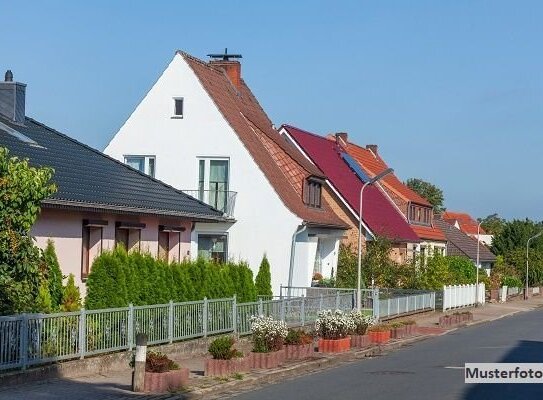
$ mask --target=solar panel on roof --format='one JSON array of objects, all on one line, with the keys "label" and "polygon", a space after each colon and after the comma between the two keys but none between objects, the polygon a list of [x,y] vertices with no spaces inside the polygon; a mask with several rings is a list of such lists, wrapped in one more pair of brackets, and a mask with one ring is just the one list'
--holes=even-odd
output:
[{"label": "solar panel on roof", "polygon": [[342,159],[346,162],[349,167],[359,178],[362,182],[368,182],[370,179],[367,175],[362,169],[359,165],[349,154],[342,152],[341,155]]}]

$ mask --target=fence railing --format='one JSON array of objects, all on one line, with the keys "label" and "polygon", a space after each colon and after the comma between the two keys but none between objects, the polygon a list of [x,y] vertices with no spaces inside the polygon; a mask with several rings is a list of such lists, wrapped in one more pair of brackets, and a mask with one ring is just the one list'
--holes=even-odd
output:
[{"label": "fence railing", "polygon": [[135,335],[141,332],[148,334],[148,344],[160,344],[224,333],[237,333],[242,335],[250,333],[250,320],[252,315],[264,315],[285,321],[289,326],[304,326],[315,321],[320,310],[327,309],[340,309],[347,312],[354,307],[355,297],[351,291],[310,298],[298,297],[238,304],[235,298],[219,299],[145,306],[132,306],[121,308],[51,314],[23,314],[15,316],[0,317],[0,370],[21,368],[68,359],[82,358],[102,353],[133,349],[135,345]]},{"label": "fence railing", "polygon": [[[380,319],[395,317],[425,310],[431,310],[435,309],[436,292],[420,291],[406,291],[402,296],[400,291],[388,292],[386,298],[382,298],[381,293],[383,289],[379,289],[378,298],[378,305],[375,314]],[[387,289],[384,290],[386,293]]]},{"label": "fence railing", "polygon": [[478,303],[483,305],[485,302],[485,287],[484,283],[480,283],[478,292],[475,284],[467,285],[444,286],[443,299],[443,311],[456,308],[472,306]]}]

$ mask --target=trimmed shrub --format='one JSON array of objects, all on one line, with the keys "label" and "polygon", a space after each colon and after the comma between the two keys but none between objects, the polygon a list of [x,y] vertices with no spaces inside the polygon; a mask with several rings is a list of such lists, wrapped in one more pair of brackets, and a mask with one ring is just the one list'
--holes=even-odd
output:
[{"label": "trimmed shrub", "polygon": [[265,254],[260,265],[258,273],[255,280],[255,284],[256,292],[258,296],[263,296],[270,297],[273,295],[272,291],[271,282],[271,278],[270,265]]},{"label": "trimmed shrub", "polygon": [[60,268],[53,241],[50,238],[47,242],[47,246],[43,252],[43,259],[47,268],[47,278],[48,292],[49,290],[52,309],[58,309],[62,301],[63,287],[62,279],[63,279],[62,273]]},{"label": "trimmed shrub", "polygon": [[232,337],[228,336],[224,336],[213,340],[208,349],[208,352],[212,355],[213,359],[228,360],[237,357],[241,357],[243,354],[236,349],[231,347],[234,345],[235,341]]},{"label": "trimmed shrub", "polygon": [[53,309],[51,296],[46,282],[42,282],[40,286],[38,291],[38,295],[36,301],[36,311],[43,313],[51,313]]},{"label": "trimmed shrub", "polygon": [[123,307],[129,304],[128,300],[125,273],[125,267],[122,263],[126,253],[122,246],[118,246],[115,250],[103,252],[100,256],[95,259],[90,273],[88,277],[87,284],[86,308],[90,310],[97,309],[119,307]]},{"label": "trimmed shrub", "polygon": [[66,312],[79,311],[81,308],[81,298],[79,288],[75,284],[74,274],[70,274],[68,277],[67,284],[63,288],[63,292],[62,303],[60,307],[61,311]]}]

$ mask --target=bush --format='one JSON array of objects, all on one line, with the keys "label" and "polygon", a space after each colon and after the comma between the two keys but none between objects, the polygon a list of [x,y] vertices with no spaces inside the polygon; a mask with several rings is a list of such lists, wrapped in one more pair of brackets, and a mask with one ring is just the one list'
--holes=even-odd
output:
[{"label": "bush", "polygon": [[235,342],[234,338],[227,336],[223,337],[220,337],[212,341],[207,351],[212,355],[213,359],[228,360],[233,358],[243,356],[237,349],[232,348]]},{"label": "bush", "polygon": [[352,310],[349,316],[353,323],[354,327],[350,334],[362,335],[366,334],[368,328],[376,323],[376,319],[372,315],[368,315],[362,312],[356,310]]},{"label": "bush", "polygon": [[67,284],[63,288],[62,303],[60,307],[61,311],[66,312],[79,311],[81,308],[81,298],[79,288],[75,284],[74,277],[73,273],[68,276]]},{"label": "bush", "polygon": [[157,352],[148,352],[146,360],[145,371],[148,372],[161,373],[179,369],[179,366],[174,361],[170,359],[165,355],[161,353]]},{"label": "bush", "polygon": [[288,332],[284,342],[287,345],[304,345],[309,344],[313,342],[313,337],[309,334],[302,330],[292,329],[288,329]]},{"label": "bush", "polygon": [[385,332],[391,330],[391,326],[388,324],[378,324],[370,327],[368,329],[369,332]]},{"label": "bush", "polygon": [[48,272],[47,280],[48,284],[48,289],[50,294],[52,306],[54,310],[58,309],[61,305],[63,293],[63,278],[62,274],[56,253],[53,240],[49,239],[46,247],[42,254],[43,260],[47,268]]},{"label": "bush", "polygon": [[271,297],[273,294],[271,284],[271,278],[270,265],[265,254],[260,265],[258,273],[255,280],[255,286],[256,292],[258,296],[262,296]]},{"label": "bush", "polygon": [[283,321],[274,320],[272,317],[258,316],[253,316],[251,319],[251,328],[253,343],[253,352],[266,353],[280,350],[288,333],[287,324]]},{"label": "bush", "polygon": [[315,328],[319,336],[324,339],[339,339],[347,337],[355,328],[355,325],[352,318],[348,315],[339,310],[331,311],[333,310],[323,310],[318,313],[318,317],[315,323]]},{"label": "bush", "polygon": [[52,306],[52,302],[50,293],[46,283],[42,283],[39,288],[37,299],[36,307],[36,311],[43,313],[51,313],[53,308]]}]

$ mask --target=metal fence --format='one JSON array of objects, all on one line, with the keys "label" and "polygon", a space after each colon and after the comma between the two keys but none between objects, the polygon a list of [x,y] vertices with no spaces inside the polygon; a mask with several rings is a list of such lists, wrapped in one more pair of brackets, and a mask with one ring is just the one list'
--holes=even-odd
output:
[{"label": "metal fence", "polygon": [[145,306],[132,306],[121,308],[51,314],[24,314],[16,316],[0,317],[0,370],[21,368],[68,359],[82,358],[102,353],[133,349],[135,345],[135,335],[141,332],[148,334],[148,344],[160,344],[224,333],[237,333],[242,335],[250,333],[250,320],[252,315],[264,315],[285,321],[289,326],[303,326],[315,321],[318,311],[325,309],[351,310],[356,302],[352,291],[338,291],[337,293],[308,298],[304,297],[295,297],[266,301],[261,300],[249,303],[237,303],[235,298],[219,299]]},{"label": "metal fence", "polygon": [[443,301],[443,311],[456,308],[471,306],[475,305],[476,303],[483,304],[485,303],[485,287],[484,283],[480,283],[477,292],[477,285],[473,284],[469,285],[464,285],[444,286]]},{"label": "metal fence", "polygon": [[378,296],[378,305],[374,310],[374,315],[381,319],[396,317],[426,310],[434,310],[435,308],[436,293],[428,291],[416,291],[396,289],[395,290],[387,289],[379,289]]}]

